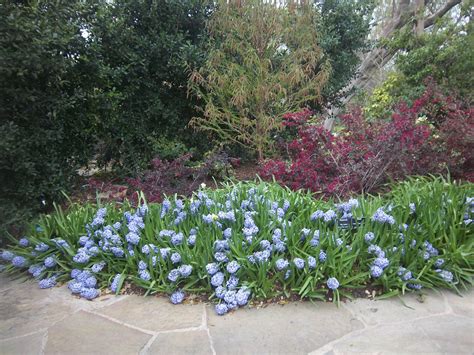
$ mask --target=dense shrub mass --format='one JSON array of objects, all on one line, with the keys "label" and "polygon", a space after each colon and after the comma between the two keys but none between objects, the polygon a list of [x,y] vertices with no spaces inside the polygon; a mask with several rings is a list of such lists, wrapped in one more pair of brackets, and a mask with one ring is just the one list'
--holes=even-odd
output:
[{"label": "dense shrub mass", "polygon": [[468,6],[459,10],[464,19],[456,23],[450,22],[450,18],[445,18],[436,25],[432,31],[428,31],[419,36],[409,32],[401,32],[390,44],[391,49],[400,51],[395,61],[396,73],[400,79],[397,85],[392,88],[391,93],[398,97],[409,97],[413,93],[423,91],[423,80],[429,76],[434,78],[443,88],[456,92],[469,102],[473,102],[474,82],[472,75],[474,68],[474,63],[472,59],[474,54],[474,48],[471,44],[474,38],[472,21],[467,20],[470,16]]},{"label": "dense shrub mass", "polygon": [[213,135],[225,144],[238,144],[257,153],[259,160],[263,158],[272,145],[271,134],[281,127],[281,117],[285,112],[292,111],[306,104],[312,104],[321,100],[321,91],[327,84],[331,71],[331,64],[319,44],[319,34],[317,30],[319,15],[315,7],[304,5],[297,11],[290,11],[286,8],[258,0],[247,0],[240,6],[228,6],[228,1],[219,1],[216,10],[208,24],[210,36],[213,46],[207,54],[207,59],[201,68],[190,75],[189,87],[191,92],[202,99],[203,103],[200,114],[192,119],[191,124],[198,129]]},{"label": "dense shrub mass", "polygon": [[100,161],[104,163],[112,161],[116,167],[128,172],[138,172],[147,168],[150,160],[157,156],[161,158],[173,158],[187,150],[185,146],[207,148],[206,142],[193,135],[191,130],[186,128],[189,121],[195,113],[194,107],[199,102],[187,94],[188,68],[199,67],[206,55],[204,45],[207,40],[205,28],[205,21],[212,12],[213,4],[206,0],[182,0],[178,1],[156,0],[150,1],[118,0],[111,2],[106,2],[98,16],[98,20],[90,26],[90,42],[95,51],[94,64],[100,68],[99,78],[90,78],[96,82],[98,90],[107,94],[110,100],[108,105],[103,101],[94,132],[100,144],[96,152]]},{"label": "dense shrub mass", "polygon": [[121,202],[126,198],[136,204],[139,193],[143,194],[148,202],[162,202],[166,195],[171,195],[178,194],[189,197],[201,184],[205,184],[211,177],[221,179],[228,177],[236,160],[231,158],[224,152],[218,151],[206,155],[204,161],[197,165],[190,162],[192,155],[188,153],[170,161],[157,158],[152,160],[150,168],[144,171],[137,176],[127,178],[123,181],[118,181],[99,179],[93,177],[87,180],[86,189],[86,194],[92,195],[94,200],[98,194],[104,199]]},{"label": "dense shrub mass", "polygon": [[82,23],[92,21],[97,7],[83,2],[49,2],[15,2],[10,1],[0,4],[0,96],[0,204],[1,226],[19,217],[19,211],[39,209],[41,199],[50,200],[59,196],[61,190],[70,186],[76,169],[87,162],[93,152],[93,140],[91,134],[93,107],[102,96],[86,78],[97,74],[89,60],[90,51],[80,31]]},{"label": "dense shrub mass", "polygon": [[128,172],[143,169],[153,157],[162,153],[165,158],[187,150],[180,141],[192,146],[207,147],[206,141],[194,138],[186,125],[194,113],[195,100],[187,97],[187,78],[186,65],[197,66],[203,57],[202,46],[205,20],[211,12],[208,2],[197,0],[167,1],[163,0],[147,1],[88,1],[72,0],[68,1],[7,1],[0,4],[0,129],[0,213],[3,217],[0,226],[18,221],[22,211],[38,212],[41,199],[48,203],[61,198],[61,191],[72,187],[79,168],[94,160],[101,164],[112,162],[115,168]]},{"label": "dense shrub mass", "polygon": [[308,194],[294,192],[269,183],[228,185],[218,191],[200,190],[190,199],[168,198],[161,204],[147,204],[142,200],[138,208],[88,205],[74,205],[66,212],[60,211],[43,217],[32,227],[28,236],[21,239],[1,254],[7,272],[27,271],[37,279],[41,288],[47,288],[66,281],[72,293],[93,300],[105,287],[118,294],[125,281],[141,287],[148,293],[164,292],[170,294],[171,303],[181,303],[188,293],[206,293],[216,302],[216,313],[223,314],[246,304],[250,298],[267,298],[296,294],[303,298],[322,299],[329,296],[338,302],[341,296],[351,296],[351,290],[369,285],[381,287],[387,296],[427,287],[445,287],[457,290],[472,284],[474,260],[473,239],[474,188],[472,184],[457,185],[438,179],[421,178],[393,186],[391,194],[381,197],[355,198],[338,203],[315,200]]},{"label": "dense shrub mass", "polygon": [[[188,125],[203,97],[188,95],[187,83],[190,72],[199,69],[220,41],[212,42],[206,22],[218,13],[222,15],[226,11],[216,11],[216,2],[205,0],[151,0],[147,1],[125,0],[61,1],[46,0],[42,1],[5,1],[0,3],[0,137],[0,230],[39,211],[43,200],[48,205],[74,186],[77,170],[91,163],[111,167],[122,176],[141,173],[150,167],[148,163],[154,158],[171,160],[191,150],[200,157],[213,148],[213,134],[195,133]],[[295,45],[292,37],[318,32],[318,36],[302,41],[307,48],[317,48],[320,42],[327,56],[335,65],[330,75],[331,85],[323,91],[325,100],[334,97],[355,72],[358,50],[365,46],[369,26],[370,0],[361,0],[355,4],[350,1],[325,1],[313,8],[321,22],[309,23],[307,31],[291,32],[285,45],[292,49]],[[259,94],[250,93],[249,102],[259,97],[273,107],[280,97],[267,99],[268,89]],[[241,56],[234,56],[224,74],[229,75]],[[257,109],[245,113],[249,125],[253,125]],[[242,36],[233,44],[245,47],[251,36]],[[242,84],[241,72],[235,71],[233,83]],[[307,68],[309,77],[321,70],[319,66]],[[297,101],[308,102],[308,92],[302,92]],[[297,62],[290,60],[290,66],[278,65],[281,73]],[[233,34],[225,32],[221,42],[226,43]],[[277,33],[288,33],[289,23]],[[297,71],[290,81],[297,81],[301,71]],[[323,82],[313,80],[308,84],[322,86]],[[267,32],[259,30],[265,44]],[[255,66],[250,65],[249,73],[254,73]],[[251,139],[241,150],[248,149]],[[272,58],[273,67],[279,61]],[[266,43],[263,48],[276,46]],[[268,78],[261,78],[261,82],[268,82]],[[245,22],[243,31],[250,27]],[[250,58],[246,51],[242,57]],[[260,125],[264,132],[268,126]],[[253,103],[254,108],[261,105]]]},{"label": "dense shrub mass", "polygon": [[474,69],[473,53],[474,55],[474,48],[471,44],[474,39],[473,25],[470,19],[470,10],[468,6],[461,6],[458,10],[458,20],[454,21],[450,16],[442,17],[430,30],[420,34],[413,33],[412,28],[408,27],[400,31],[390,40],[383,40],[392,53],[396,53],[394,63],[384,81],[380,84],[370,93],[359,92],[358,96],[365,108],[367,118],[381,118],[401,99],[411,102],[421,95],[427,86],[424,79],[433,78],[444,91],[455,93],[471,105],[473,101],[474,85],[473,75]]},{"label": "dense shrub mass", "polygon": [[390,179],[398,180],[411,175],[420,175],[450,172],[455,177],[468,177],[474,170],[473,142],[474,132],[474,112],[472,107],[467,107],[453,97],[445,97],[432,82],[423,94],[410,106],[403,102],[399,103],[388,120],[367,121],[359,108],[341,117],[342,128],[334,133],[326,131],[320,123],[311,121],[312,113],[308,110],[286,115],[284,125],[292,131],[296,131],[296,137],[283,147],[289,152],[289,162],[277,159],[267,161],[263,166],[261,173],[264,178],[275,178],[280,182],[294,189],[302,188],[328,195],[346,195],[352,192],[372,192]]}]

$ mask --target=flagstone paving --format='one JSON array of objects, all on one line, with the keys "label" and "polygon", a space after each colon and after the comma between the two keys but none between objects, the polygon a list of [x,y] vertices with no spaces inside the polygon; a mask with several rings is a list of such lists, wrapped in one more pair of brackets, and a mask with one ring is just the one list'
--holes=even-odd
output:
[{"label": "flagstone paving", "polygon": [[413,294],[398,298],[376,301],[360,299],[342,304],[340,308],[330,303],[295,302],[284,305],[270,305],[264,308],[243,308],[222,317],[216,316],[211,305],[199,304],[173,306],[167,299],[158,297],[121,296],[105,295],[93,301],[87,301],[72,296],[65,286],[41,291],[33,281],[22,282],[0,275],[0,354],[280,354],[413,353],[429,353],[474,354],[474,291],[467,292],[461,297],[449,291],[428,292],[422,297]]}]

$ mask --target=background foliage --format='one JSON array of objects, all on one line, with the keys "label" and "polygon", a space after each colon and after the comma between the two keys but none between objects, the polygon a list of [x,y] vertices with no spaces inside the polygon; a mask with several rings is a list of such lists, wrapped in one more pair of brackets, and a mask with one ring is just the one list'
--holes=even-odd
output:
[{"label": "background foliage", "polygon": [[458,96],[468,105],[472,104],[474,88],[473,74],[474,68],[473,25],[469,20],[461,16],[461,20],[455,23],[446,18],[440,21],[429,31],[418,35],[406,30],[400,31],[394,39],[388,42],[389,47],[394,51],[398,51],[394,64],[385,81],[376,87],[365,103],[365,111],[369,119],[380,118],[386,118],[393,105],[401,99],[411,103],[426,90],[425,80],[429,77],[435,80],[441,90]]},{"label": "background foliage", "polygon": [[[474,38],[472,22],[468,21],[460,24],[443,21],[434,27],[432,31],[424,33],[419,37],[412,34],[402,33],[391,45],[403,50],[396,60],[396,67],[402,78],[400,86],[419,90],[425,78],[432,77],[444,88],[454,91],[468,102],[472,102],[474,89],[474,78],[468,74],[474,72],[474,49],[472,45]],[[402,88],[399,95],[407,95]]]},{"label": "background foliage", "polygon": [[311,120],[312,111],[307,110],[292,114],[285,115],[285,126],[292,130],[298,129],[296,135],[289,135],[289,140],[281,146],[283,152],[289,152],[288,160],[276,159],[267,161],[261,170],[262,176],[269,179],[274,178],[293,189],[306,189],[328,196],[345,196],[355,192],[373,193],[389,180],[401,180],[411,175],[442,174],[451,173],[453,177],[470,179],[474,167],[474,114],[472,109],[453,97],[444,95],[432,81],[426,83],[427,87],[424,93],[410,105],[401,100],[395,107],[387,120],[367,121],[361,108],[355,108],[347,114],[341,116],[341,125],[337,132],[332,133],[325,130],[320,121]]},{"label": "background foliage", "polygon": [[[206,0],[82,0],[60,1],[19,0],[0,2],[0,210],[3,225],[23,220],[24,215],[48,208],[51,201],[60,199],[62,190],[71,190],[77,182],[78,170],[92,164],[111,169],[113,178],[127,176],[157,197],[173,183],[174,175],[165,168],[172,165],[176,171],[194,171],[190,166],[206,166],[210,152],[220,149],[219,139],[226,141],[225,149],[240,157],[248,158],[250,145],[272,147],[282,115],[288,111],[298,111],[307,105],[316,112],[348,98],[344,88],[353,81],[361,51],[375,47],[368,40],[374,2],[370,0],[319,0],[305,16],[290,16],[282,9],[272,9],[274,13],[285,14],[274,41],[257,54],[254,50],[256,41],[266,41],[271,31],[262,31],[265,21],[256,22],[255,15],[247,11],[247,18],[259,28],[237,23],[209,32],[216,24],[225,25],[227,15],[240,10],[216,11],[214,4]],[[459,100],[450,101],[458,112],[469,110],[472,97],[472,31],[466,7],[466,16],[446,16],[434,27],[415,37],[408,31],[401,31],[389,45],[399,53],[393,73],[372,97],[363,112],[366,120],[389,119],[400,97],[411,104],[427,87],[421,82],[425,75],[433,76],[443,89],[452,88],[464,99],[462,107],[458,107]],[[252,130],[258,117],[264,118],[257,134],[240,139],[245,145],[237,146],[227,143],[231,138],[194,131],[188,124],[209,102],[210,97],[215,108],[232,103],[232,114],[239,111],[228,130]],[[202,91],[202,95],[188,96],[188,75],[195,70],[209,73],[209,62],[227,65],[215,70],[228,83],[224,92],[220,85]],[[464,146],[469,143],[468,135],[460,137],[455,132],[470,132],[473,123],[452,118],[442,121],[442,129],[450,132],[450,145]],[[430,110],[445,109],[435,94]],[[217,159],[220,173],[227,170],[226,165]],[[295,137],[296,129],[278,136]],[[151,163],[155,158],[162,162],[158,170]],[[287,26],[300,26],[301,31],[289,31]],[[151,186],[156,176],[165,182]],[[193,153],[192,161],[187,161],[188,153]],[[459,158],[464,162],[470,161],[467,156]],[[375,1],[380,10],[381,2]]]}]

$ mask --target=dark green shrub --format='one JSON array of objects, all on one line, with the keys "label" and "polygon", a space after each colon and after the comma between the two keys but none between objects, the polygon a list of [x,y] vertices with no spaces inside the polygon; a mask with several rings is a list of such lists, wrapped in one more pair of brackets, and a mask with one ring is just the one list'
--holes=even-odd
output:
[{"label": "dark green shrub", "polygon": [[165,1],[81,1],[75,0],[66,2],[48,1],[30,1],[2,2],[0,6],[0,146],[0,199],[2,216],[10,216],[12,221],[18,219],[19,210],[34,212],[39,210],[43,199],[47,203],[60,197],[60,191],[70,188],[77,170],[95,158],[102,164],[112,162],[124,170],[135,171],[144,168],[155,154],[168,159],[181,155],[190,146],[208,147],[209,140],[196,139],[186,127],[196,102],[188,100],[186,96],[187,66],[197,65],[203,55],[199,48],[204,21],[210,10],[202,0]]},{"label": "dark green shrub", "polygon": [[336,105],[344,94],[343,90],[349,83],[356,73],[357,67],[360,62],[360,52],[366,50],[369,46],[368,35],[370,31],[370,25],[371,15],[374,8],[374,0],[325,0],[316,2],[321,19],[318,23],[318,31],[321,35],[320,40],[320,45],[329,59],[332,67],[332,71],[328,82],[323,90],[324,103],[330,102]]},{"label": "dark green shrub", "polygon": [[151,137],[149,140],[152,145],[152,150],[155,156],[159,157],[160,159],[169,160],[173,160],[186,153],[190,151],[187,146],[180,141],[176,139],[164,137],[157,138]]},{"label": "dark green shrub", "polygon": [[[12,218],[21,211],[40,209],[40,200],[50,201],[58,197],[60,190],[69,187],[77,168],[86,163],[92,152],[94,139],[90,133],[95,103],[99,98],[92,83],[86,79],[94,75],[94,67],[90,62],[87,40],[81,33],[84,23],[93,21],[96,6],[90,6],[84,2],[1,2],[0,7],[0,179],[0,201],[2,216],[8,215]],[[4,216],[0,224],[9,222]]]},{"label": "dark green shrub", "polygon": [[100,82],[100,89],[105,92],[114,93],[114,109],[106,112],[97,122],[96,133],[103,144],[99,154],[99,162],[104,163],[112,161],[129,173],[138,171],[147,167],[149,163],[157,154],[163,158],[174,158],[185,150],[180,145],[176,151],[165,152],[163,157],[157,148],[167,140],[180,141],[188,146],[202,146],[202,140],[190,134],[186,127],[189,120],[194,115],[194,107],[197,102],[187,97],[187,66],[195,67],[202,61],[204,54],[202,50],[204,23],[210,12],[205,0],[192,0],[170,1],[161,0],[147,1],[118,0],[105,7],[98,16],[100,20],[90,29],[90,35],[94,44],[97,48],[97,61],[103,77],[108,79]]}]

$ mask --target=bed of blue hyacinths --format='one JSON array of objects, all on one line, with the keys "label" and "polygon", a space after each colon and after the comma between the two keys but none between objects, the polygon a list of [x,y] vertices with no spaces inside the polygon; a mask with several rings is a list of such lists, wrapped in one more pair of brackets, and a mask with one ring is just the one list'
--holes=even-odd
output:
[{"label": "bed of blue hyacinths", "polygon": [[417,178],[393,185],[389,194],[354,198],[345,201],[326,201],[314,199],[310,194],[290,191],[275,184],[263,183],[230,183],[217,190],[199,190],[191,199],[168,198],[161,204],[146,204],[142,197],[137,209],[127,205],[71,205],[66,212],[58,208],[55,213],[43,216],[32,225],[29,235],[17,241],[1,253],[4,271],[14,273],[28,273],[37,279],[40,288],[49,288],[66,281],[71,293],[92,300],[107,288],[118,295],[125,284],[133,284],[145,290],[146,294],[167,293],[174,304],[179,304],[190,294],[205,294],[214,302],[217,314],[221,315],[245,305],[252,299],[298,296],[307,299],[332,299],[338,303],[342,297],[351,297],[355,289],[373,287],[382,289],[386,297],[424,288],[449,288],[456,290],[471,287],[474,273],[474,228],[471,220],[474,216],[473,184],[455,184],[439,178]]}]

